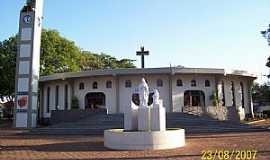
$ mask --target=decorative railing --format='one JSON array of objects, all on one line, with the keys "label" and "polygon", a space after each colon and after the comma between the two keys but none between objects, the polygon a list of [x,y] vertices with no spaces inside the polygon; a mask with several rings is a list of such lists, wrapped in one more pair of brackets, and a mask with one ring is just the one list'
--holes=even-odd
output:
[{"label": "decorative railing", "polygon": [[184,106],[183,108],[183,112],[186,113],[196,115],[202,115],[204,111],[203,110],[203,106]]}]

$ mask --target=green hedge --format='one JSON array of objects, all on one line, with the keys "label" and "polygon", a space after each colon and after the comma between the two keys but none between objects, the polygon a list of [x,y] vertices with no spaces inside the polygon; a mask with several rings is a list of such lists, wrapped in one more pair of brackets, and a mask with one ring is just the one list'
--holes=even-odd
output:
[{"label": "green hedge", "polygon": [[265,110],[264,112],[263,110],[263,115],[267,115],[267,117],[270,117],[270,110]]},{"label": "green hedge", "polygon": [[72,98],[71,105],[71,109],[79,109],[79,101],[77,97],[75,96],[73,97]]}]

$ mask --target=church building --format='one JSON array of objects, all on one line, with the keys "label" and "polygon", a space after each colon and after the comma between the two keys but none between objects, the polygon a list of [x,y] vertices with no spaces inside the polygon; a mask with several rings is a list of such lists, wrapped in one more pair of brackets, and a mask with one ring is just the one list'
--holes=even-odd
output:
[{"label": "church building", "polygon": [[146,80],[150,89],[157,89],[160,93],[160,98],[163,99],[163,104],[167,112],[184,112],[197,115],[206,114],[211,116],[216,119],[223,120],[230,120],[235,112],[239,119],[253,116],[252,96],[251,87],[256,76],[245,71],[234,70],[230,71],[222,69],[198,68],[172,67],[167,67],[163,68],[148,68],[112,69],[96,70],[77,72],[60,73],[52,75],[40,77],[40,107],[39,111],[40,118],[49,119],[53,110],[72,110],[72,99],[78,99],[79,110],[89,110],[102,109],[106,110],[108,114],[121,113],[125,112],[125,108],[130,107],[131,100],[137,91],[137,87],[141,81],[143,76]]}]

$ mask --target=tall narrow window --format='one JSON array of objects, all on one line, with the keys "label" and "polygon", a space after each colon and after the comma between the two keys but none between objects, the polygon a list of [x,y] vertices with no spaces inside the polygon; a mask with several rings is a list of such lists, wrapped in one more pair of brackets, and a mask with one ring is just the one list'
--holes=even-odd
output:
[{"label": "tall narrow window", "polygon": [[84,88],[84,83],[81,82],[79,85],[79,90],[83,90]]},{"label": "tall narrow window", "polygon": [[162,87],[163,85],[163,81],[160,79],[158,79],[157,82],[157,87]]},{"label": "tall narrow window", "polygon": [[66,111],[68,108],[68,86],[66,83],[65,87],[64,98],[64,107]]},{"label": "tall narrow window", "polygon": [[125,83],[125,87],[127,88],[131,88],[132,86],[131,80],[126,80]]},{"label": "tall narrow window", "polygon": [[95,80],[95,82],[93,82],[92,87],[93,89],[97,89],[98,88],[98,84]]},{"label": "tall narrow window", "polygon": [[59,105],[59,86],[57,85],[55,89],[55,109],[58,110],[59,108],[58,109]]},{"label": "tall narrow window", "polygon": [[205,87],[210,87],[210,81],[209,80],[205,80]]},{"label": "tall narrow window", "polygon": [[235,82],[231,81],[231,85],[232,99],[232,105],[235,106],[235,90],[234,83]]},{"label": "tall narrow window", "polygon": [[225,106],[225,85],[223,80],[222,83],[222,106]]},{"label": "tall narrow window", "polygon": [[111,82],[110,80],[106,82],[106,88],[112,88],[112,80]]},{"label": "tall narrow window", "polygon": [[46,106],[47,109],[46,110],[48,114],[50,111],[50,87],[48,87],[47,90],[47,108]]},{"label": "tall narrow window", "polygon": [[176,85],[179,86],[183,86],[182,80],[180,79],[178,79]]},{"label": "tall narrow window", "polygon": [[194,87],[196,87],[196,80],[192,80],[191,82],[191,86]]},{"label": "tall narrow window", "polygon": [[244,103],[244,87],[242,82],[240,82],[241,98],[241,104],[242,108],[245,108]]}]

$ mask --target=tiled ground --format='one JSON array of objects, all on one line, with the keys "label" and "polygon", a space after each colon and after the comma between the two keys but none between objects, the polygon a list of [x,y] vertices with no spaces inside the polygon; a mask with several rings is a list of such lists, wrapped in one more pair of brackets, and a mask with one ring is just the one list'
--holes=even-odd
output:
[{"label": "tiled ground", "polygon": [[22,131],[14,130],[0,129],[0,160],[31,159],[49,159],[53,160],[64,159],[68,159],[72,160],[79,159],[133,159],[195,159],[201,159],[203,149],[204,150],[213,150],[211,151],[220,150],[257,150],[256,159],[270,159],[270,132],[260,132],[238,133],[215,134],[209,135],[210,134],[198,135],[187,135],[187,145],[183,148],[169,150],[155,151],[115,151],[109,150],[103,147],[103,140],[102,136],[42,136],[18,135],[17,133]]},{"label": "tiled ground", "polygon": [[259,121],[254,122],[250,125],[257,126],[258,126],[266,128],[270,128],[270,119],[268,119],[270,118]]}]

